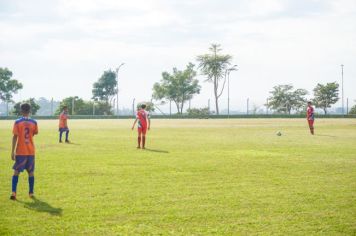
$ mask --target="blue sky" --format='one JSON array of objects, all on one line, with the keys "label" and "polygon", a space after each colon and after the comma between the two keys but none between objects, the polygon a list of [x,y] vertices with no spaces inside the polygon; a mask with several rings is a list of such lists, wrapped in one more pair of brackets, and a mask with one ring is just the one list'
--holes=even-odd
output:
[{"label": "blue sky", "polygon": [[[341,80],[340,64],[345,64],[345,97],[349,97],[352,101],[356,99],[356,2],[352,0],[219,0],[152,0],[130,1],[110,0],[106,1],[84,0],[35,0],[31,1],[9,0],[0,0],[0,67],[9,67],[14,73],[14,77],[24,83],[24,89],[14,98],[19,100],[31,97],[42,97],[61,99],[67,96],[77,95],[86,99],[90,99],[92,85],[105,70],[116,67],[122,62],[126,62],[120,72],[120,107],[129,107],[133,98],[139,101],[150,100],[154,83],[160,80],[162,71],[171,71],[173,67],[184,68],[189,61],[194,63],[197,55],[206,53],[211,43],[221,43],[224,52],[234,56],[233,63],[239,65],[239,71],[231,73],[231,108],[242,109],[248,96],[252,105],[261,106],[273,86],[280,84],[292,84],[299,88],[306,88],[311,92],[316,84]],[[192,100],[193,107],[201,107],[206,105],[208,99],[213,97],[211,84],[203,83],[204,77],[198,76],[202,84],[202,92]],[[221,109],[226,108],[226,92],[221,99]]]}]

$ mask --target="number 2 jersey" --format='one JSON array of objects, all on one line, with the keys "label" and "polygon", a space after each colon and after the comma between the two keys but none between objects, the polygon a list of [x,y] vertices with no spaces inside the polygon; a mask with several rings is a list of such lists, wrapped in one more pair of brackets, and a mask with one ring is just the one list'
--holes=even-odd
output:
[{"label": "number 2 jersey", "polygon": [[26,117],[23,117],[17,120],[16,119],[13,129],[13,134],[17,136],[18,137],[17,141],[16,154],[18,156],[35,156],[35,148],[33,140],[33,136],[37,134],[38,133],[38,129],[37,122],[34,120],[30,118]]}]

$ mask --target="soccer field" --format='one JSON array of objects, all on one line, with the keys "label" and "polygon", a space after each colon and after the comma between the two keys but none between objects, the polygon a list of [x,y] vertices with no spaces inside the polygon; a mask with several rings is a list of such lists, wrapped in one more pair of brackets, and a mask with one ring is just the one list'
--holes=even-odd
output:
[{"label": "soccer field", "polygon": [[[152,120],[152,129],[148,133],[147,150],[136,150],[136,131],[131,131],[132,120],[69,120],[72,144],[58,144],[57,121],[38,121],[40,133],[35,139],[37,149],[35,178],[35,200],[28,198],[27,173],[21,174],[18,187],[18,202],[10,201],[12,163],[10,156],[12,121],[0,121],[0,235],[157,235],[203,235],[216,234],[221,235],[258,234],[301,235],[330,234],[356,235],[356,119],[316,119],[316,135],[311,137],[305,119],[232,119],[228,120]],[[280,129],[282,136],[275,135]]]}]

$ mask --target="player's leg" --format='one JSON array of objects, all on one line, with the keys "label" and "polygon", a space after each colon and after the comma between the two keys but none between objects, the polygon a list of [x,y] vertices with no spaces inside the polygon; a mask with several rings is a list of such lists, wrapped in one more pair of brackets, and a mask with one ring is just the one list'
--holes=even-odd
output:
[{"label": "player's leg", "polygon": [[69,136],[69,129],[67,129],[66,132],[66,138],[65,142],[68,143],[70,142],[68,138]]},{"label": "player's leg", "polygon": [[20,172],[21,172],[25,169],[26,163],[26,157],[20,156],[16,156],[15,159],[15,163],[13,167],[14,171],[14,173],[12,177],[12,193],[10,199],[12,200],[16,200],[16,198],[17,186]]},{"label": "player's leg", "polygon": [[314,134],[314,124],[313,126],[314,121],[312,120],[308,120],[308,121],[310,132],[313,136]]},{"label": "player's leg", "polygon": [[311,126],[310,131],[311,129],[311,134],[314,135],[314,120],[311,120],[311,124],[310,128]]},{"label": "player's leg", "polygon": [[60,127],[59,132],[59,141],[61,144],[62,140],[62,137],[63,131]]},{"label": "player's leg", "polygon": [[142,149],[145,149],[146,135],[147,128],[145,127],[143,127],[142,132]]},{"label": "player's leg", "polygon": [[19,171],[15,170],[14,169],[14,173],[12,177],[12,193],[10,197],[11,200],[16,200],[16,197],[17,187],[19,175]]},{"label": "player's leg", "polygon": [[35,158],[31,156],[26,158],[28,158],[26,169],[28,173],[29,192],[29,197],[31,197],[32,199],[34,192],[34,185],[35,181],[34,176],[35,162]]},{"label": "player's leg", "polygon": [[138,146],[137,147],[138,149],[141,148],[141,141],[142,129],[140,126],[138,129]]}]

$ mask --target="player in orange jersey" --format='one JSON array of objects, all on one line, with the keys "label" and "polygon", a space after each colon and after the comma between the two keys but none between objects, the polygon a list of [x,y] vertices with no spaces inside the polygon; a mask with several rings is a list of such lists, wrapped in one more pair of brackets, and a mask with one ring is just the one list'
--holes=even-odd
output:
[{"label": "player in orange jersey", "polygon": [[66,143],[70,143],[69,138],[68,140],[69,133],[69,129],[67,123],[68,117],[69,119],[68,112],[68,107],[64,105],[63,110],[59,117],[59,142],[62,143],[62,135],[64,131],[66,133],[66,137],[65,141]]},{"label": "player in orange jersey", "polygon": [[12,193],[10,199],[12,200],[16,200],[16,192],[18,180],[20,172],[22,172],[26,169],[28,173],[29,191],[29,196],[33,198],[34,190],[34,180],[35,158],[35,149],[33,139],[34,135],[38,134],[38,129],[37,122],[29,117],[31,106],[26,103],[21,105],[21,109],[22,117],[16,120],[13,129],[13,133],[11,158],[15,161],[14,167],[13,165],[14,173],[12,179]]}]

